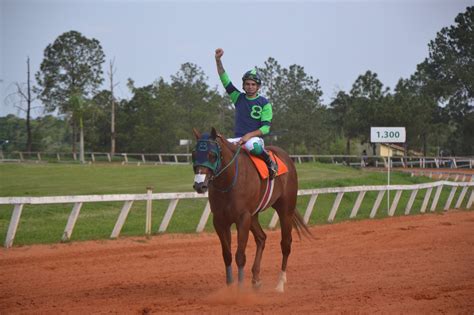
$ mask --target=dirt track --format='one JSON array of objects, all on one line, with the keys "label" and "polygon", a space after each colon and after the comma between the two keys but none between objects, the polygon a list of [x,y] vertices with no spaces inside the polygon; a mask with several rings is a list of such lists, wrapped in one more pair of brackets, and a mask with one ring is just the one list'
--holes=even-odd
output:
[{"label": "dirt track", "polygon": [[[473,314],[474,307],[474,211],[451,211],[446,213],[350,222],[315,227],[311,229],[318,239],[312,241],[295,239],[289,265],[286,291],[283,295],[274,291],[281,257],[279,247],[279,231],[268,232],[268,239],[262,266],[263,287],[257,293],[246,287],[242,290],[224,285],[224,270],[218,239],[214,234],[190,235],[167,235],[155,236],[148,240],[140,238],[39,246],[29,246],[0,251],[0,314],[21,313],[172,313],[357,313],[456,313]],[[255,247],[252,240],[247,252],[246,280],[248,285]]]}]

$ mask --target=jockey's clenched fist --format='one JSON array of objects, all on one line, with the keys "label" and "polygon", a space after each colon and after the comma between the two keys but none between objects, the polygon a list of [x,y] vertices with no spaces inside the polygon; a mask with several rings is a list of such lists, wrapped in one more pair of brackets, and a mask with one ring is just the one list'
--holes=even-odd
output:
[{"label": "jockey's clenched fist", "polygon": [[219,48],[215,50],[215,57],[217,60],[221,58],[223,56],[224,52],[222,48]]}]

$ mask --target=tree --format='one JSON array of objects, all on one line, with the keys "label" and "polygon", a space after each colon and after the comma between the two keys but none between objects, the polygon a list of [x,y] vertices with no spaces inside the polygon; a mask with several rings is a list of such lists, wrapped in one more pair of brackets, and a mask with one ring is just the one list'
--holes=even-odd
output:
[{"label": "tree", "polygon": [[[386,97],[388,93],[388,89],[384,90],[382,82],[378,79],[377,74],[367,70],[364,75],[359,75],[352,87],[349,95],[341,90],[331,104],[333,111],[333,115],[336,121],[342,129],[343,133],[346,138],[346,154],[351,155],[351,141],[357,137],[364,143],[369,142],[370,127],[384,123],[384,108],[387,104]],[[392,123],[389,119],[385,124],[391,125]]]},{"label": "tree", "polygon": [[221,127],[221,119],[219,119],[219,114],[223,109],[219,107],[222,102],[222,97],[214,90],[210,90],[207,82],[207,78],[200,67],[191,63],[185,63],[181,65],[180,69],[175,75],[171,76],[171,86],[174,92],[174,99],[177,111],[176,114],[180,116],[180,124],[182,132],[178,133],[178,137],[188,138],[193,127],[199,130],[210,130],[210,126]]},{"label": "tree", "polygon": [[443,28],[437,34],[436,39],[429,42],[429,57],[422,63],[418,66],[418,70],[424,73],[433,93],[444,101],[462,102],[468,102],[472,103],[474,96],[474,7],[468,7],[464,13],[460,13],[455,19],[456,25]]},{"label": "tree", "polygon": [[260,92],[267,97],[274,106],[273,110],[278,113],[279,109],[278,94],[278,89],[281,84],[282,67],[274,58],[270,57],[265,62],[263,68],[257,68],[258,71],[262,78],[263,83]]},{"label": "tree", "polygon": [[117,125],[119,131],[117,136],[118,144],[122,150],[130,152],[168,152],[173,151],[178,144],[178,134],[183,132],[182,116],[176,104],[174,89],[162,79],[143,87],[135,87],[133,81],[130,79],[128,85],[133,94],[131,100],[121,102],[119,106]]},{"label": "tree", "polygon": [[[111,143],[111,117],[110,113],[111,109],[112,95],[110,90],[103,90],[94,95],[90,102],[91,104],[88,111],[84,113],[84,129],[87,130],[87,137],[85,140],[85,144],[90,150],[104,152],[110,151]],[[117,102],[113,101],[116,105]]]},{"label": "tree", "polygon": [[[47,115],[31,119],[32,137],[32,144],[35,150],[40,151],[61,152],[65,149],[64,145],[70,136],[67,132],[67,123],[63,120],[57,117],[50,115]],[[26,123],[26,119],[17,117],[11,114],[4,117],[0,117],[0,149],[4,149],[6,152],[19,151],[23,151],[27,135],[25,127]],[[3,144],[7,140],[9,141]]]},{"label": "tree", "polygon": [[32,96],[32,92],[30,76],[30,59],[31,58],[27,57],[27,77],[26,86],[17,82],[15,84],[16,88],[16,92],[8,95],[5,101],[8,103],[13,103],[13,106],[19,110],[24,112],[26,116],[26,151],[31,152],[33,144],[32,141],[31,111],[34,109],[32,105],[36,98]]},{"label": "tree", "polygon": [[384,89],[383,84],[378,78],[378,75],[369,70],[363,75],[361,75],[356,79],[350,92],[352,98],[360,119],[359,134],[363,142],[369,141],[370,127],[382,123],[388,126],[394,126],[395,123],[392,116],[392,118],[388,120],[385,114],[387,112],[386,108],[388,104],[386,100],[389,90],[388,88]]},{"label": "tree", "polygon": [[[71,106],[74,102],[70,102],[70,97],[74,94],[89,100],[103,81],[102,73],[102,64],[105,60],[105,56],[99,41],[95,39],[89,39],[85,37],[80,33],[76,31],[69,31],[61,35],[55,40],[53,44],[49,44],[44,51],[44,58],[40,66],[40,70],[36,74],[36,79],[39,86],[38,91],[40,98],[45,106],[46,110],[50,112],[57,110],[60,113],[71,117],[72,111]],[[73,125],[73,135],[75,132],[75,125]],[[73,141],[73,151],[75,142]]]},{"label": "tree", "polygon": [[109,75],[110,83],[110,93],[111,97],[110,98],[111,110],[110,131],[110,141],[110,153],[112,156],[115,154],[116,146],[116,142],[115,121],[116,121],[115,116],[116,111],[115,106],[116,104],[114,94],[114,75],[115,71],[114,66],[114,61],[110,61],[110,65],[109,63],[110,69],[108,75]]},{"label": "tree", "polygon": [[437,34],[436,38],[429,43],[429,57],[417,67],[417,74],[424,82],[424,93],[432,96],[441,105],[446,107],[442,110],[448,117],[452,131],[450,149],[459,153],[473,154],[472,147],[463,145],[474,142],[474,135],[469,132],[470,127],[464,123],[470,120],[473,114],[474,100],[474,6],[467,7],[465,12],[458,15],[455,19],[455,25],[441,29]]},{"label": "tree", "polygon": [[422,151],[425,157],[428,153],[430,138],[439,139],[441,135],[435,137],[431,135],[437,130],[442,131],[446,128],[440,128],[441,122],[438,118],[439,116],[439,109],[435,101],[430,97],[423,93],[423,87],[419,79],[415,74],[409,79],[400,79],[397,84],[394,90],[395,93],[391,99],[391,106],[387,108],[386,116],[394,120],[394,124],[406,127],[406,149],[415,148]]},{"label": "tree", "polygon": [[273,123],[274,130],[288,130],[288,133],[279,138],[278,143],[292,152],[299,153],[307,153],[321,148],[325,142],[325,133],[326,129],[323,123],[323,116],[324,108],[321,102],[322,93],[318,80],[306,74],[303,67],[298,65],[292,65],[281,70],[281,76],[275,80],[277,83],[275,87],[278,90],[276,99],[277,103]]},{"label": "tree", "polygon": [[346,144],[345,155],[351,155],[350,147],[351,140],[358,136],[359,132],[359,119],[358,114],[355,110],[352,97],[343,91],[339,91],[336,96],[333,100],[330,105],[334,124],[333,123],[334,128],[339,128],[339,130],[336,130],[336,134],[340,133],[346,140]]},{"label": "tree", "polygon": [[88,110],[89,104],[88,100],[84,99],[80,92],[73,92],[69,99],[69,107],[73,114],[73,120],[79,124],[80,136],[80,162],[85,164],[84,149],[84,113]]}]

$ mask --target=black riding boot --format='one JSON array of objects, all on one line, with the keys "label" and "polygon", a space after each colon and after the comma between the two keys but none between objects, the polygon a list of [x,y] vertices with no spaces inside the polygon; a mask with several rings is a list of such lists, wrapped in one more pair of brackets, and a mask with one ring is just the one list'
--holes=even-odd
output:
[{"label": "black riding boot", "polygon": [[276,176],[278,171],[278,167],[276,163],[272,160],[270,156],[266,150],[263,150],[261,154],[260,155],[265,162],[267,166],[269,171],[269,175],[270,179],[274,179]]}]

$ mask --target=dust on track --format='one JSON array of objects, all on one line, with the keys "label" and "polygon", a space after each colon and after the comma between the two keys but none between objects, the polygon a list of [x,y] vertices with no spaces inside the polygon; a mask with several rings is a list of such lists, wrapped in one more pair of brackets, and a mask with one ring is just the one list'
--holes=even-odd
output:
[{"label": "dust on track", "polygon": [[[225,286],[224,268],[217,236],[209,233],[187,235],[177,234],[156,235],[150,238],[127,238],[116,240],[77,242],[62,244],[26,246],[0,250],[0,313],[119,313],[142,314],[165,313],[346,313],[474,313],[474,211],[450,211],[439,213],[348,222],[310,227],[316,237],[314,241],[294,239],[288,270],[288,281],[285,294],[274,292],[281,260],[279,230],[267,231],[268,239],[262,263],[263,286],[258,293],[246,286],[241,289]],[[246,284],[250,284],[251,270],[255,249],[254,241],[250,241],[247,251]],[[233,233],[233,247],[235,251],[236,238]]]}]

